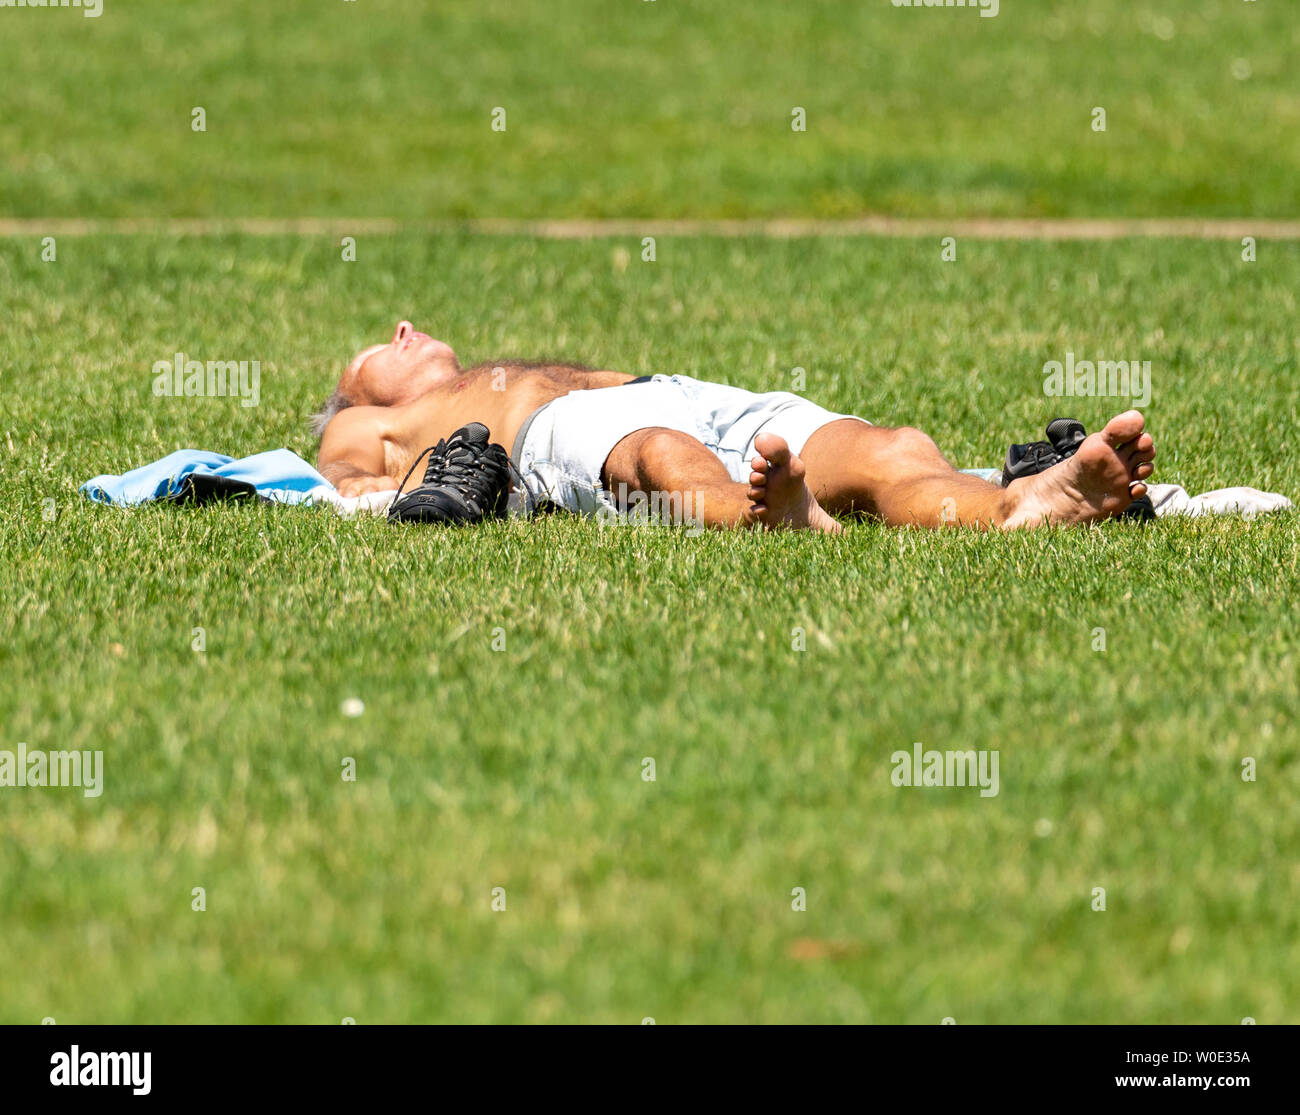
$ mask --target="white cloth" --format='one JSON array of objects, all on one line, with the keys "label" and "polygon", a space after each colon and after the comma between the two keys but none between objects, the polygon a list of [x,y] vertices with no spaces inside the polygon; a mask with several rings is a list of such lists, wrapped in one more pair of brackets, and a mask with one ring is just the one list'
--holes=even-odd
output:
[{"label": "white cloth", "polygon": [[1215,490],[1192,497],[1182,487],[1172,484],[1148,484],[1148,491],[1157,517],[1182,515],[1193,517],[1210,514],[1225,515],[1237,515],[1250,520],[1258,514],[1294,508],[1292,501],[1284,496],[1247,487],[1233,487]]},{"label": "white cloth", "polygon": [[335,489],[329,492],[316,495],[313,502],[330,504],[337,513],[346,518],[350,518],[359,513],[364,514],[385,515],[397,494],[396,490],[368,493],[358,497],[342,497]]}]

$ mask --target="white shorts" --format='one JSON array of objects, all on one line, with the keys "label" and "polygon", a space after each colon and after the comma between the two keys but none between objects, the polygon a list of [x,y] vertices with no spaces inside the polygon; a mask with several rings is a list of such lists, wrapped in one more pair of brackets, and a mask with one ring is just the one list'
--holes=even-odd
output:
[{"label": "white shorts", "polygon": [[682,376],[660,374],[645,381],[598,389],[573,391],[537,409],[520,428],[511,457],[524,480],[526,495],[511,502],[514,510],[526,513],[545,503],[586,515],[618,509],[612,494],[605,490],[601,474],[610,452],[626,435],[655,426],[683,432],[700,441],[722,462],[733,482],[748,482],[756,437],[763,432],[781,435],[798,455],[813,432],[828,423],[853,416],[835,413],[789,392],[757,393]]}]

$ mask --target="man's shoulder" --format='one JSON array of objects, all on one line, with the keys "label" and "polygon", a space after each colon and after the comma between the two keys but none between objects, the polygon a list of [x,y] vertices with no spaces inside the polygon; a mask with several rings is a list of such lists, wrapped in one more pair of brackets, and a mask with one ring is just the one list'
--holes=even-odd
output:
[{"label": "man's shoulder", "polygon": [[377,432],[383,427],[386,414],[389,408],[373,406],[350,406],[341,410],[330,419],[323,432],[323,439],[364,433],[371,434]]},{"label": "man's shoulder", "polygon": [[363,450],[369,454],[384,441],[388,430],[388,408],[371,406],[351,406],[340,411],[332,417],[322,432],[320,446],[321,459],[329,459]]}]

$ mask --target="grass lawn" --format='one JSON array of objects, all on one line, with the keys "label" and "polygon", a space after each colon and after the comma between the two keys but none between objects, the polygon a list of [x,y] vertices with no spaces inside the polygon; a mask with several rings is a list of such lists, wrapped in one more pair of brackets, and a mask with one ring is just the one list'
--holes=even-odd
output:
[{"label": "grass lawn", "polygon": [[[927,216],[1300,216],[1300,93],[1294,76],[1300,24],[1285,0],[1002,0],[995,19],[969,9],[900,9],[885,0],[748,0],[743,4],[629,0],[359,0],[234,0],[212,5],[158,0],[103,0],[103,15],[87,20],[79,10],[0,10],[0,216],[575,217],[840,216],[872,212]],[[1095,107],[1108,113],[1105,134],[1092,130]],[[794,108],[806,110],[806,132],[792,130]],[[206,112],[206,132],[191,130],[195,107]],[[505,131],[490,126],[496,108],[505,109]]]},{"label": "grass lawn", "polygon": [[[455,345],[464,361],[545,353],[640,373],[674,370],[774,390],[803,367],[808,396],[883,422],[921,425],[963,466],[991,464],[1061,411],[1095,425],[1125,402],[1044,399],[1041,366],[1068,353],[1151,360],[1160,479],[1198,490],[1239,483],[1300,496],[1295,447],[1300,245],[1263,244],[1252,266],[1231,242],[965,243],[949,265],[931,240],[661,240],[653,265],[631,244],[448,237],[363,240],[351,265],[327,239],[60,238],[57,263],[41,263],[36,238],[0,240],[0,481],[0,713],[5,747],[103,749],[103,796],[62,789],[0,791],[0,939],[6,943],[0,1022],[640,1021],[1095,1022],[1300,1022],[1300,813],[1297,516],[997,535],[852,527],[838,538],[606,527],[565,517],[450,532],[340,519],[324,510],[241,507],[123,511],[86,503],[76,485],[188,446],[243,454],[283,445],[313,455],[303,420],[353,348],[386,335],[399,312]],[[196,358],[261,361],[261,404],[154,398],[150,366],[180,351]],[[894,787],[890,755],[913,745],[1000,751],[1000,793]],[[1077,20],[1103,5],[1044,5]],[[673,15],[662,3],[631,6],[645,20]],[[387,199],[416,181],[388,177],[377,189]]]}]

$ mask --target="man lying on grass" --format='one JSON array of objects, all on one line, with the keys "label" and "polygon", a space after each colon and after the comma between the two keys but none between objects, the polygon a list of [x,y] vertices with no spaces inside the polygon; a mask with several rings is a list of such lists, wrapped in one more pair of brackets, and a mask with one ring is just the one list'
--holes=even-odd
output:
[{"label": "man lying on grass", "polygon": [[[427,452],[426,487],[470,485],[455,497],[484,498],[473,486],[506,490],[508,470],[518,473],[531,506],[547,503],[588,515],[614,507],[612,492],[695,493],[695,520],[707,526],[842,530],[835,516],[864,512],[892,525],[1025,527],[1046,524],[1082,524],[1117,516],[1145,493],[1156,449],[1139,411],[1127,410],[1082,442],[1072,457],[1003,489],[952,468],[929,437],[913,427],[879,427],[784,392],[760,394],[677,375],[644,377],[567,365],[499,361],[462,370],[452,349],[402,321],[390,342],[366,348],[352,360],[315,422],[321,440],[317,469],[346,497],[401,488]],[[488,514],[505,511],[490,490]]]}]

